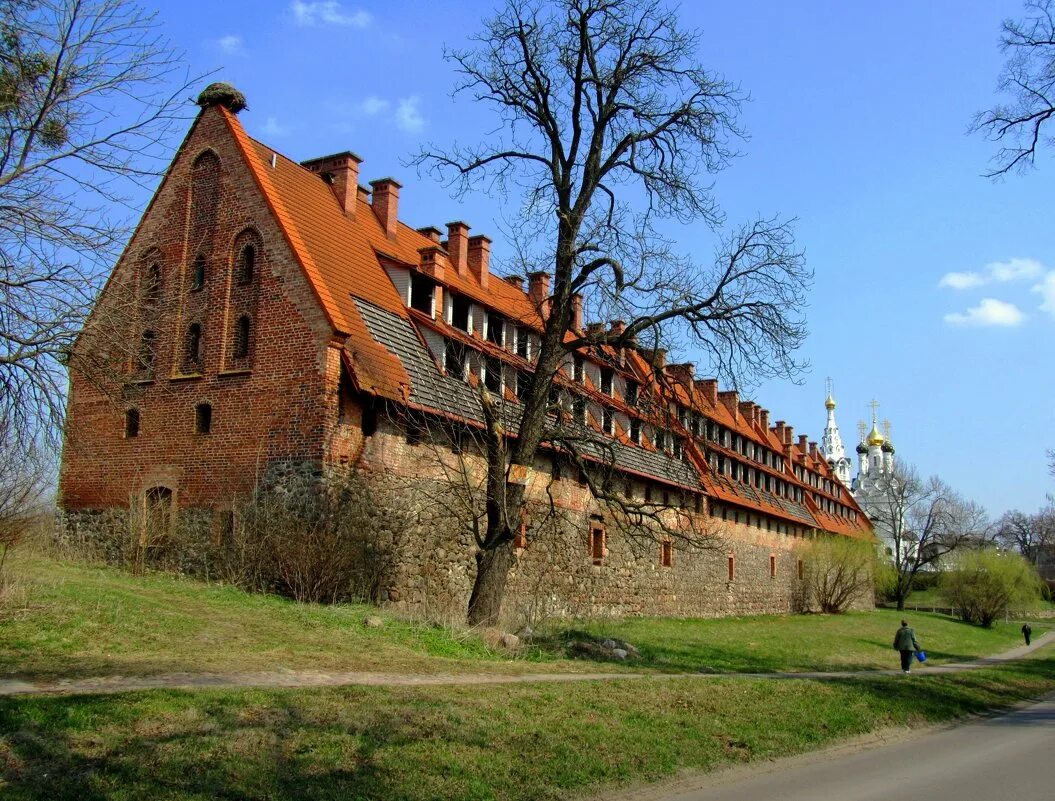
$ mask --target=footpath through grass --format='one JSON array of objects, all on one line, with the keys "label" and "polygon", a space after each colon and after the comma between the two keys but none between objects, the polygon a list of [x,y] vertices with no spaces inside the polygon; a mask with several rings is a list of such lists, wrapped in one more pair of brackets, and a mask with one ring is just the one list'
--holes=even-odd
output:
[{"label": "footpath through grass", "polygon": [[216,798],[268,801],[495,799],[535,801],[560,798],[673,776],[683,770],[701,770],[804,752],[880,728],[932,724],[1055,690],[1055,655],[1048,653],[999,668],[942,676],[863,677],[839,681],[663,678],[556,685],[534,684],[496,687],[384,688],[260,691],[158,691],[112,696],[0,698],[0,795],[7,801],[199,801]]},{"label": "footpath through grass", "polygon": [[[478,634],[458,626],[441,627],[415,622],[367,606],[299,604],[279,597],[248,594],[237,589],[163,574],[132,576],[122,570],[67,562],[23,553],[14,557],[9,567],[24,584],[24,599],[0,610],[0,673],[35,679],[186,672],[296,670],[454,673],[623,670],[673,672],[722,671],[752,672],[868,669],[894,666],[897,658],[890,645],[901,615],[890,610],[834,616],[766,616],[711,620],[642,619],[553,625],[542,631],[535,644],[516,656],[489,648]],[[914,613],[908,615],[933,664],[965,660],[1001,652],[1019,643],[1018,623],[984,630],[941,615]],[[642,657],[624,664],[563,658],[567,642],[585,637],[624,639],[639,647]],[[381,615],[385,627],[372,630],[362,625],[366,615]],[[1037,637],[1051,624],[1037,621],[1033,629]]]}]

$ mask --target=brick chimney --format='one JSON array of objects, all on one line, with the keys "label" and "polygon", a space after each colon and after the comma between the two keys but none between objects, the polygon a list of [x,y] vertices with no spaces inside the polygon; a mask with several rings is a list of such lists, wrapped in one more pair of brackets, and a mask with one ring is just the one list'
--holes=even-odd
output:
[{"label": "brick chimney", "polygon": [[357,187],[357,195],[358,201],[365,203],[370,203],[370,191],[369,187],[364,186],[360,184]]},{"label": "brick chimney", "polygon": [[815,459],[819,459],[817,443],[812,440],[809,444],[809,452],[811,456]]},{"label": "brick chimney", "polygon": [[778,420],[772,429],[781,445],[786,444],[785,437],[785,427],[786,429],[785,421]]},{"label": "brick chimney", "polygon": [[808,448],[808,435],[800,435],[798,439],[799,448],[804,454]]},{"label": "brick chimney", "polygon": [[722,391],[718,392],[718,398],[730,411],[734,419],[737,419],[738,405],[738,393],[734,390]]},{"label": "brick chimney", "polygon": [[571,296],[572,314],[571,327],[574,332],[582,332],[584,322],[583,315],[583,296],[579,293],[575,293]]},{"label": "brick chimney", "polygon": [[444,280],[445,270],[448,262],[447,255],[443,249],[438,245],[432,245],[418,250],[420,258],[420,267],[422,272],[432,277],[441,282]]},{"label": "brick chimney", "polygon": [[438,228],[432,226],[420,228],[416,230],[431,241],[437,244],[441,243],[442,233]]},{"label": "brick chimney", "polygon": [[502,280],[521,291],[524,291],[524,280],[522,276],[516,275],[511,275],[507,276],[503,276]]},{"label": "brick chimney", "polygon": [[665,366],[665,371],[668,376],[688,388],[693,385],[694,373],[694,364],[689,362],[676,364]]},{"label": "brick chimney", "polygon": [[372,207],[385,233],[390,239],[395,238],[398,219],[398,203],[401,184],[392,178],[383,178],[370,182],[372,193]]},{"label": "brick chimney", "polygon": [[541,316],[545,317],[548,315],[550,299],[550,276],[548,272],[542,271],[528,273],[528,293],[529,297],[538,310]]},{"label": "brick chimney", "polygon": [[482,289],[487,290],[489,281],[489,263],[492,240],[485,235],[469,236],[467,258],[468,268],[472,275],[476,277]]},{"label": "brick chimney", "polygon": [[711,406],[716,406],[718,402],[718,383],[716,379],[702,379],[694,382],[697,390],[701,393]]},{"label": "brick chimney", "polygon": [[466,223],[459,221],[447,223],[448,234],[447,247],[451,264],[459,276],[468,278],[468,232],[470,227]]},{"label": "brick chimney", "polygon": [[609,322],[609,332],[614,338],[619,336],[626,330],[626,323],[621,320],[613,320]]},{"label": "brick chimney", "polygon": [[662,371],[666,365],[667,349],[662,348],[648,349],[642,348],[640,352],[647,362],[649,362],[654,369]]},{"label": "brick chimney", "polygon": [[765,409],[760,409],[759,414],[759,423],[762,429],[768,431],[770,426],[769,415],[769,411]]},{"label": "brick chimney", "polygon": [[752,401],[746,401],[738,403],[738,408],[745,419],[750,425],[754,426],[756,422],[756,413],[757,407]]},{"label": "brick chimney", "polygon": [[303,167],[319,175],[329,185],[341,207],[349,215],[355,215],[359,169],[362,159],[350,151],[340,153],[308,160],[300,163]]}]

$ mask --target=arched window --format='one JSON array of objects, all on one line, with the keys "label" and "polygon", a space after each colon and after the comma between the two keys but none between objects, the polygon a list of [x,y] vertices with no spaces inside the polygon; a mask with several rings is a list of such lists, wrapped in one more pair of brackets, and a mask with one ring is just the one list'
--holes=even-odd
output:
[{"label": "arched window", "polygon": [[186,357],[188,362],[199,366],[202,360],[203,346],[203,337],[202,326],[197,323],[193,323],[188,327],[186,346]]},{"label": "arched window", "polygon": [[199,290],[204,287],[206,278],[206,261],[204,256],[200,254],[195,259],[192,266],[191,285],[191,290]]},{"label": "arched window", "polygon": [[160,264],[156,262],[152,262],[148,266],[143,277],[143,297],[144,303],[150,306],[156,305],[160,299],[161,291],[161,269]]},{"label": "arched window", "polygon": [[237,321],[234,340],[234,358],[239,359],[246,358],[249,354],[251,323],[249,316],[243,315]]},{"label": "arched window", "polygon": [[148,371],[153,369],[156,361],[156,336],[154,331],[150,330],[144,330],[141,336],[139,355],[140,368]]},{"label": "arched window", "polygon": [[207,403],[200,403],[195,408],[195,431],[199,434],[207,434],[211,433],[212,423],[212,406]]},{"label": "arched window", "polygon": [[245,285],[253,282],[255,275],[256,247],[252,244],[248,244],[240,251],[237,270],[237,280],[239,284]]}]

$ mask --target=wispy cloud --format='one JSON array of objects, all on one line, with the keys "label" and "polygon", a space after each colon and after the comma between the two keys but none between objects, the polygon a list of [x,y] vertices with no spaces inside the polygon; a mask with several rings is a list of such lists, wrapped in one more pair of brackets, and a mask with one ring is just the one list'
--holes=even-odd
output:
[{"label": "wispy cloud", "polygon": [[418,133],[425,127],[425,120],[419,109],[419,98],[415,96],[399,99],[395,115],[396,126],[407,133]]},{"label": "wispy cloud", "polygon": [[357,111],[363,115],[372,117],[387,112],[391,107],[391,102],[373,95],[372,94],[356,105]]},{"label": "wispy cloud", "polygon": [[939,281],[939,286],[956,290],[966,290],[994,283],[1004,283],[1022,280],[1035,279],[1046,271],[1041,263],[1033,259],[1014,258],[1001,262],[989,262],[981,271],[957,272],[946,273]]},{"label": "wispy cloud", "polygon": [[245,55],[244,42],[241,36],[233,34],[228,34],[215,39],[208,40],[206,45],[226,55],[234,56]]},{"label": "wispy cloud", "polygon": [[262,128],[263,134],[270,137],[282,137],[287,136],[290,132],[289,128],[281,124],[274,116],[268,116]]},{"label": "wispy cloud", "polygon": [[294,21],[299,25],[306,26],[333,25],[366,28],[372,21],[372,15],[363,9],[347,10],[337,0],[315,0],[309,3],[302,0],[293,0],[290,6]]},{"label": "wispy cloud", "polygon": [[992,298],[985,298],[976,306],[968,309],[964,312],[945,314],[944,321],[950,325],[984,327],[1012,327],[1020,325],[1026,317],[1014,304]]}]

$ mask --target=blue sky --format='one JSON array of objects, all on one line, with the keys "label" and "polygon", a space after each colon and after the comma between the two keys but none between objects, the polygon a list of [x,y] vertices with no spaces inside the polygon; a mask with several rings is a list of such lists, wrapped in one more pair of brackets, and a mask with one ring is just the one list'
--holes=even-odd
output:
[{"label": "blue sky", "polygon": [[[879,417],[890,419],[899,456],[944,479],[997,514],[1008,508],[1036,509],[1055,486],[1046,469],[1045,448],[1055,447],[1055,373],[1050,348],[1055,329],[1055,241],[1050,220],[1055,150],[1038,161],[1037,171],[995,183],[980,177],[995,146],[965,132],[973,113],[991,104],[1003,58],[997,47],[1000,20],[1022,15],[1018,0],[859,3],[743,0],[735,3],[684,3],[679,14],[685,26],[703,30],[701,61],[743,85],[753,97],[742,118],[750,134],[743,156],[717,178],[716,193],[732,223],[775,213],[798,218],[797,237],[816,276],[808,313],[810,336],[803,353],[812,365],[800,384],[770,381],[752,394],[760,403],[818,441],[824,424],[824,377],[835,379],[838,419],[850,450],[873,397],[881,402]],[[297,160],[350,148],[364,158],[363,180],[392,175],[404,182],[400,216],[417,227],[465,218],[477,233],[496,235],[501,198],[475,196],[458,199],[402,163],[423,142],[471,141],[489,128],[485,110],[449,98],[455,75],[442,58],[443,46],[461,47],[492,8],[492,2],[359,2],[166,0],[158,6],[165,31],[186,53],[194,71],[218,70],[214,79],[231,81],[248,96],[249,108],[240,118],[250,133]],[[701,223],[673,230],[684,250],[708,258],[716,236]],[[494,256],[508,252],[498,240]]]}]

